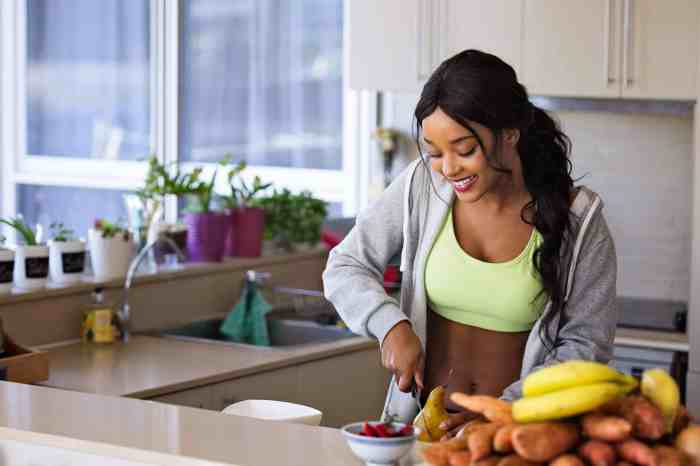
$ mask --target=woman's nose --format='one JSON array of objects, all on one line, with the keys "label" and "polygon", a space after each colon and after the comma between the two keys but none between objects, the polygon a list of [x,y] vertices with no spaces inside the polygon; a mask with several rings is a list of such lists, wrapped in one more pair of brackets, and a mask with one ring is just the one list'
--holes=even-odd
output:
[{"label": "woman's nose", "polygon": [[459,162],[457,158],[449,154],[445,154],[443,157],[443,174],[447,177],[451,178],[460,173],[461,168]]}]

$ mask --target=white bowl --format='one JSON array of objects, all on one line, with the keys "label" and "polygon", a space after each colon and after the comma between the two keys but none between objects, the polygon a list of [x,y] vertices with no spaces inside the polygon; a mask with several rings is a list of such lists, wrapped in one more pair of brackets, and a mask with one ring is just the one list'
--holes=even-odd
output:
[{"label": "white bowl", "polygon": [[235,403],[225,408],[221,413],[249,417],[260,419],[303,424],[317,426],[321,423],[322,412],[318,410],[304,405],[280,401],[270,400],[247,400]]},{"label": "white bowl", "polygon": [[[394,465],[411,450],[420,430],[414,427],[413,435],[409,436],[385,438],[371,437],[359,435],[363,428],[364,422],[359,422],[344,426],[341,430],[350,448],[357,457],[364,461],[369,466],[377,466]],[[391,423],[393,429],[400,429],[407,424],[402,423]],[[379,424],[379,422],[370,422],[371,425]]]}]

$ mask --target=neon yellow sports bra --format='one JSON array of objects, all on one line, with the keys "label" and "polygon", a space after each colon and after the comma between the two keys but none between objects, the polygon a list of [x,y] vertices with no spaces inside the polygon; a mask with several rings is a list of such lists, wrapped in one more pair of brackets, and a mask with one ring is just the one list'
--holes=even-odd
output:
[{"label": "neon yellow sports bra", "polygon": [[541,281],[533,262],[533,253],[542,241],[541,234],[534,228],[529,241],[520,255],[511,261],[500,263],[489,263],[473,258],[462,249],[455,235],[453,224],[452,209],[451,209],[426,261],[425,284],[429,303],[434,312],[448,319],[464,324],[490,330],[505,332],[518,332],[530,330],[541,313],[548,299],[545,293],[537,297],[542,287]]}]

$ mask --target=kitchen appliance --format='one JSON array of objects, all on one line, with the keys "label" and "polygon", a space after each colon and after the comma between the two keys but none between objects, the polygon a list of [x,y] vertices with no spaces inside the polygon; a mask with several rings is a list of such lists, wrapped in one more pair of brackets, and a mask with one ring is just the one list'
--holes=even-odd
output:
[{"label": "kitchen appliance", "polygon": [[[674,301],[619,297],[617,302],[619,314],[618,327],[660,331],[685,333],[687,322],[687,303]],[[685,402],[686,375],[688,370],[688,352],[616,344],[614,348],[614,355],[611,365],[621,371],[639,378],[645,369],[659,367],[667,370],[678,383],[681,390],[682,401]]]}]

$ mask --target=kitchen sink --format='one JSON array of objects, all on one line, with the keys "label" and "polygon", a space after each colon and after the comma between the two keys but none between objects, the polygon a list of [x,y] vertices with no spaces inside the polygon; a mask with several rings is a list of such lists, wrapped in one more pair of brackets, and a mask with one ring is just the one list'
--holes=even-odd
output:
[{"label": "kitchen sink", "polygon": [[[356,335],[345,329],[332,325],[321,324],[313,321],[289,319],[268,319],[268,331],[272,347],[284,348],[317,343],[330,342],[355,337]],[[236,345],[255,346],[250,344],[231,342],[227,337],[220,333],[219,329],[223,321],[222,317],[192,322],[182,326],[157,332],[157,336],[193,341],[222,344],[236,346]]]}]

